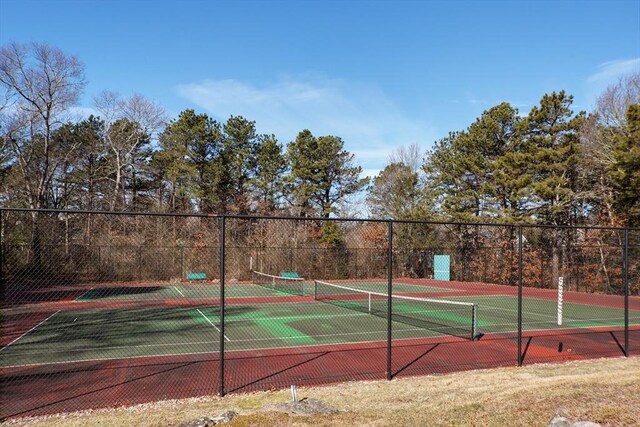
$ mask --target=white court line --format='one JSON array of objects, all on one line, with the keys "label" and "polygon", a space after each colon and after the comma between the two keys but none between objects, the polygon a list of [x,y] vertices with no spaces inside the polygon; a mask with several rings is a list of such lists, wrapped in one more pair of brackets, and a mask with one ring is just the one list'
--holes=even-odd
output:
[{"label": "white court line", "polygon": [[[87,362],[94,362],[120,360],[153,358],[183,356],[207,354],[216,354],[216,351],[207,351],[205,352],[192,352],[149,355],[145,355],[117,357],[94,358],[66,361],[52,362],[5,366],[2,368],[20,368],[36,366],[45,366]],[[384,340],[370,340],[368,341],[362,341],[346,343],[322,344],[298,346],[294,345],[272,348],[256,347],[230,350],[230,349],[225,350],[225,354],[232,354],[236,352],[258,351],[265,350],[278,350],[303,347],[313,353],[315,347],[325,347],[329,345],[360,345],[384,343]],[[423,338],[439,338],[437,337],[411,337],[407,338],[397,338],[393,339],[394,343],[413,340]],[[535,329],[531,330],[523,331],[528,333],[549,331],[549,329]],[[173,344],[165,344],[165,346],[184,345],[194,345],[194,343],[177,343]],[[576,328],[561,328],[554,331],[571,330]],[[200,342],[196,344],[216,344],[216,342]],[[499,335],[509,332],[516,332],[518,331],[510,331],[495,333]],[[606,328],[610,326],[599,326],[595,328]],[[413,331],[413,329],[409,330],[402,330],[397,332]],[[256,341],[248,339],[240,341]],[[424,329],[415,329],[421,331]]]},{"label": "white court line", "polygon": [[95,288],[93,287],[90,288],[90,289],[84,292],[79,296],[75,299],[74,298],[74,302],[79,302],[80,297],[81,298],[90,292]]},{"label": "white court line", "polygon": [[[585,328],[584,326],[578,326],[570,327],[569,328],[570,324],[577,323],[579,324],[584,323],[589,323],[594,325],[591,327],[624,327],[624,319],[616,318],[599,318],[595,319],[576,319],[566,323],[567,328],[553,328],[548,330],[551,331],[566,329]],[[549,321],[523,321],[523,325],[542,325],[551,323],[555,326],[554,322],[551,320]],[[495,323],[491,325],[491,327],[498,326],[512,326],[514,323],[507,323],[499,324]],[[640,317],[636,318],[631,318],[630,316],[629,320],[630,322],[630,326],[635,326],[635,324],[631,324],[632,321],[638,321],[640,324]],[[611,321],[622,322],[618,324],[606,324],[602,325],[597,322],[608,322]]]},{"label": "white court line", "polygon": [[[304,316],[301,315],[292,314],[285,316],[265,317],[233,319],[230,315],[229,319],[224,322],[226,323],[237,322],[252,322],[256,321],[279,320],[285,320],[298,319]],[[340,317],[364,317],[371,316],[371,314],[362,312],[355,312],[348,314],[327,314],[311,315],[307,319],[303,319],[299,320],[305,322],[326,319],[330,319]]]},{"label": "white court line", "polygon": [[[161,355],[117,357],[83,359],[75,361],[67,361],[30,364],[7,366],[13,368],[71,363],[113,360],[169,356],[208,354],[212,352],[188,352],[186,353],[177,353]],[[379,334],[386,333],[386,329],[382,331],[374,331],[312,335],[314,337],[350,336],[358,335]],[[216,344],[208,341],[206,342],[199,342],[164,344],[151,344],[137,347],[167,347],[188,345],[209,344]],[[371,316],[366,313],[351,313],[347,314],[326,315],[327,318],[338,317],[354,317]],[[233,342],[257,342],[274,340],[275,338],[252,338],[247,339],[234,339]],[[394,331],[400,333],[405,332],[423,331],[423,328],[414,328],[404,329],[394,328]],[[264,350],[264,347],[251,348],[232,350],[226,350],[231,353],[238,351]],[[218,327],[209,320],[200,309],[196,309],[216,330],[220,331]],[[352,344],[378,343],[381,340],[373,340],[371,341],[357,341]],[[398,342],[415,339],[415,337],[407,338],[394,338],[394,342]],[[525,331],[528,333],[539,331],[549,331],[548,327],[543,329],[535,329]],[[509,311],[517,311],[498,307],[487,307],[485,308]],[[571,330],[576,328],[567,327],[555,329],[553,331]],[[603,325],[601,326],[594,326],[594,328],[607,328],[617,325]],[[58,311],[50,316],[32,329],[34,329],[60,311]],[[269,319],[286,319],[293,316],[283,316]],[[526,322],[530,324],[543,324],[547,322]],[[315,345],[306,345],[303,347],[312,349]],[[491,325],[494,326],[514,326],[511,324],[505,324],[503,325]],[[541,316],[553,318],[555,316],[540,314]],[[280,348],[295,348],[298,346],[285,346]],[[636,320],[636,317],[630,317],[629,321]],[[121,347],[117,346],[106,349],[115,349]],[[576,321],[588,321],[583,318]],[[92,349],[82,349],[83,352]],[[511,331],[500,332],[500,333],[511,332]],[[608,320],[610,319],[597,319],[600,320]],[[229,341],[228,337],[223,337]],[[321,346],[326,344],[316,344]],[[616,318],[611,320],[620,320]],[[251,321],[256,319],[247,319]],[[29,330],[23,336],[30,332]]]},{"label": "white court line", "polygon": [[49,316],[33,327],[15,339],[0,349],[0,352],[7,348],[20,339],[31,332],[51,318],[55,315],[61,311],[59,310]]},{"label": "white court line", "polygon": [[[218,341],[197,341],[195,342],[170,343],[135,345],[136,348],[161,348],[181,346],[190,346],[206,344],[214,344]],[[386,334],[386,329],[380,330],[372,330],[360,332],[333,333],[323,334],[316,334],[310,336],[314,337],[332,337],[351,336],[377,334],[381,335]],[[250,342],[273,341],[279,341],[284,337],[270,337],[268,338],[254,338],[234,339],[233,342]],[[115,346],[95,348],[85,348],[79,349],[76,351],[113,350],[132,347],[131,346]],[[393,332],[420,332],[425,330],[422,328],[401,328],[396,326]],[[44,350],[42,351],[33,351],[23,353],[30,355],[36,355],[50,352],[50,350]],[[199,309],[197,309],[204,318],[215,328],[219,330]],[[120,359],[118,358],[107,358],[103,359],[100,358],[87,360],[103,360]],[[298,336],[292,336],[283,339],[290,339],[301,338]],[[370,342],[378,342],[376,341],[358,341],[355,343]],[[64,363],[66,362],[52,362],[44,364],[51,364]],[[153,357],[152,356],[130,356],[133,357]],[[183,354],[193,354],[191,353],[174,353],[178,355]],[[29,365],[17,365],[20,366],[31,366]],[[201,353],[192,353],[196,355]],[[129,357],[122,357],[125,359]],[[358,312],[356,315],[360,315]]]},{"label": "white court line", "polygon": [[[92,358],[75,360],[59,361],[55,362],[35,363],[16,365],[4,366],[5,369],[14,368],[22,368],[36,366],[47,366],[74,363],[92,362],[113,361],[135,359],[139,359],[163,357],[169,357],[182,356],[218,353],[217,351],[208,351],[204,352],[197,352],[177,353],[154,355],[145,355],[118,357]],[[217,341],[211,343],[213,344],[217,343]],[[225,351],[225,353],[234,351]]]},{"label": "white court line", "polygon": [[[387,333],[386,329],[378,331],[352,332],[341,333],[323,334],[319,334],[307,335],[312,338],[319,337],[335,337],[348,336],[363,335],[378,334],[382,335]],[[237,342],[248,342],[271,341],[276,341],[284,339],[290,339],[303,338],[300,336],[291,336],[289,337],[253,338],[239,339],[234,339],[234,343]],[[425,328],[414,328],[402,329],[392,328],[392,332],[410,332],[425,331]],[[340,345],[335,343],[330,345]],[[362,342],[358,341],[357,344]]]},{"label": "white court line", "polygon": [[[133,356],[117,357],[94,358],[54,362],[36,363],[6,366],[3,368],[21,368],[35,366],[44,366],[66,364],[70,363],[91,362],[134,359],[138,359],[156,357],[169,357],[219,353],[216,351],[206,351],[204,352],[192,352]],[[152,344],[134,347],[161,347],[199,345],[204,344],[217,344],[219,341],[201,341],[196,342],[165,344]],[[384,340],[366,340],[349,343],[304,345],[304,349],[309,348],[312,352],[314,347],[324,347],[328,345],[350,345],[352,344],[363,345],[375,343],[383,343]],[[299,346],[286,346],[282,347],[265,348],[261,347],[245,348],[229,350],[225,350],[225,354],[237,352],[284,349],[293,348],[299,348]],[[280,338],[273,338],[265,339],[249,339],[233,340],[234,343],[239,341],[246,342],[270,340],[275,340],[280,341]],[[410,337],[408,338],[396,338],[393,342],[400,342],[425,337]],[[130,348],[130,346],[115,346],[113,347],[99,348],[99,350],[110,350],[120,348]],[[420,328],[414,329],[408,329],[396,330],[396,332],[423,331],[425,330]],[[352,332],[348,334],[328,334],[320,335],[326,337],[348,335],[354,335]],[[368,334],[372,332],[363,332],[361,333],[355,333],[355,335]],[[386,329],[377,333],[386,333]],[[84,349],[81,351],[94,350],[92,349]],[[38,354],[38,352],[29,354]]]},{"label": "white court line", "polygon": [[[135,345],[134,348],[161,348],[181,346],[191,346],[207,344],[215,344],[219,341],[197,341],[195,342],[170,343]],[[355,335],[381,334],[380,335],[386,334],[386,328],[385,330],[358,332],[342,333],[318,334],[310,335],[313,337],[333,337]],[[233,342],[246,342],[269,341],[279,341],[282,337],[272,337],[268,338],[256,338],[234,339]],[[112,346],[108,347],[84,348],[75,350],[81,352],[99,350],[114,350],[128,348],[132,347],[127,345],[128,346]],[[404,329],[394,329],[394,332],[412,332],[425,331],[421,328],[408,328]],[[35,355],[49,353],[51,350],[44,350],[42,351],[34,351],[22,353],[29,355]],[[293,336],[291,337],[283,337],[286,338],[301,338],[298,336]],[[139,356],[142,357],[152,357],[150,356]],[[54,363],[64,363],[62,362],[51,362]],[[184,353],[175,353],[179,355]]]},{"label": "white court line", "polygon": [[[122,349],[139,348],[162,348],[182,346],[191,346],[202,345],[217,344],[219,341],[195,341],[191,342],[167,343],[153,344],[135,345],[100,347],[86,347],[73,350],[66,350],[52,351],[49,349],[44,349],[41,351],[30,351],[21,353],[21,355],[27,355],[31,356],[36,355],[60,352],[68,353],[106,350],[110,351]],[[148,356],[138,356],[141,357],[150,357],[154,355],[150,355]],[[158,356],[163,356],[163,354],[159,354]],[[175,353],[179,355],[183,353]],[[134,355],[129,357],[135,357]]]},{"label": "white court line", "polygon": [[[501,307],[493,306],[480,306],[481,310],[485,312],[489,310],[494,310],[505,311],[513,313],[517,313],[518,311],[517,309],[513,309]],[[530,312],[523,310],[523,317],[528,316],[534,316],[554,319],[557,317],[555,315],[542,313]]]},{"label": "white court line", "polygon": [[[569,317],[565,315],[564,317],[565,321],[574,323],[577,322],[592,322],[600,320],[624,320],[620,318],[592,318],[586,319]],[[523,310],[523,317],[530,317],[534,316],[539,317],[553,319],[557,319],[557,316],[554,314],[550,314],[530,312]],[[517,309],[511,309],[502,307],[492,306],[480,306],[482,311],[486,312],[488,310],[498,310],[505,311],[513,313],[517,313]],[[539,322],[523,321],[523,323],[546,323],[544,322]],[[630,317],[631,319],[635,317]]]},{"label": "white court line", "polygon": [[[135,348],[150,348],[183,347],[202,345],[217,344],[219,341],[198,341],[194,342],[171,343],[136,345]],[[365,335],[377,333],[381,335],[386,334],[386,330],[372,331],[354,333],[346,333],[322,334],[312,335],[312,337],[333,337],[353,335]],[[242,342],[279,341],[282,339],[289,339],[302,338],[299,336],[292,336],[290,337],[250,338],[240,339],[234,339],[233,343]],[[84,348],[75,351],[81,352],[99,350],[113,350],[131,348],[131,346],[112,346],[108,347]],[[50,350],[45,350],[41,351],[35,351],[23,353],[30,356],[50,353]],[[425,330],[418,328],[410,328],[408,329],[400,329],[394,331],[396,332],[415,332]],[[153,355],[148,356],[137,356],[140,357],[152,357]],[[65,362],[49,362],[52,364]],[[174,353],[177,354],[191,354],[189,353]],[[156,355],[157,356],[164,356],[164,354]],[[364,341],[367,342],[377,342],[375,341]],[[69,353],[65,349],[64,353]]]},{"label": "white court line", "polygon": [[[221,332],[219,328],[199,309],[196,310],[206,319],[208,323],[212,326],[219,332]],[[230,341],[230,339],[225,335],[223,335],[225,340]]]},{"label": "white court line", "polygon": [[184,296],[184,293],[176,286],[171,287],[176,291],[182,296]]},{"label": "white court line", "polygon": [[[507,297],[517,301],[517,296],[506,294],[493,294],[490,295],[465,296],[464,299],[470,299],[474,302],[479,299],[487,298],[490,300],[495,297]],[[486,305],[485,303],[478,303],[481,310],[490,309],[517,312],[517,309],[504,308],[503,306]],[[525,311],[527,315],[542,316],[552,318],[557,318],[555,312],[552,314],[537,313],[533,312],[528,312],[524,306],[527,300],[523,300],[523,314]],[[537,297],[523,296],[523,298],[546,302],[557,303],[557,300],[552,300],[545,298]],[[622,310],[622,307],[594,306],[589,306],[589,308]],[[565,304],[570,305],[589,305],[584,303],[569,301],[565,300]],[[637,310],[631,309],[628,311],[639,311]],[[573,319],[578,321],[581,319]]]}]

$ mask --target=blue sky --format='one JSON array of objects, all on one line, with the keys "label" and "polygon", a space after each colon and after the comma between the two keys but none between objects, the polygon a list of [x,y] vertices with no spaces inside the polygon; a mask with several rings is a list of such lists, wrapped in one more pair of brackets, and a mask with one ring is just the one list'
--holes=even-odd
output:
[{"label": "blue sky", "polygon": [[598,93],[627,73],[640,71],[640,0],[578,1],[541,0],[537,1],[367,1],[363,0],[291,1],[118,0],[106,1],[0,0],[0,43],[40,41],[51,44],[82,59],[89,82],[78,111],[90,111],[93,97],[105,88],[126,95],[139,93],[162,104],[172,117],[189,107],[222,121],[234,114],[255,120],[259,133],[275,133],[282,144],[291,141],[300,130],[307,128],[317,135],[339,135],[364,169],[371,174],[385,166],[389,153],[399,146],[417,143],[424,152],[450,131],[464,129],[487,108],[506,100],[525,113],[547,92],[564,89],[575,96],[574,110],[591,110]]}]

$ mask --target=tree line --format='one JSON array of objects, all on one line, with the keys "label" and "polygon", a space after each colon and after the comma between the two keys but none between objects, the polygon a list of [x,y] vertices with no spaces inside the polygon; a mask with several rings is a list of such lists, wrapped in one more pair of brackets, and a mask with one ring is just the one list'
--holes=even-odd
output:
[{"label": "tree line", "polygon": [[293,141],[283,143],[273,134],[259,134],[255,121],[232,114],[224,123],[191,108],[170,119],[161,105],[141,95],[125,97],[105,90],[94,99],[93,115],[79,120],[72,115],[86,84],[85,69],[79,59],[50,45],[10,43],[0,48],[0,83],[3,95],[0,113],[0,204],[12,207],[281,215],[328,217],[346,215],[348,203],[356,198],[366,200],[366,212],[372,217],[394,219],[432,219],[461,221],[539,223],[558,225],[640,225],[640,72],[627,76],[601,94],[592,112],[573,112],[573,97],[563,91],[548,93],[525,115],[506,101],[488,109],[464,130],[452,131],[424,154],[415,143],[394,150],[385,168],[371,180],[362,177],[362,169],[339,136],[318,136],[302,129]]}]

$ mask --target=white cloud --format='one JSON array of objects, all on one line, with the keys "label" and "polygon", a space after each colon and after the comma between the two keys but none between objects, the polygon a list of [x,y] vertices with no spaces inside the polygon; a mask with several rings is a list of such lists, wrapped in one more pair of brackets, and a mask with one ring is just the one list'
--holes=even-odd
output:
[{"label": "white cloud", "polygon": [[478,104],[485,105],[490,103],[487,100],[474,98],[471,98],[466,100],[466,102],[473,105]]},{"label": "white cloud", "polygon": [[381,169],[363,169],[360,175],[361,178],[369,177],[370,178],[374,178],[379,175],[379,173],[383,170]]},{"label": "white cloud", "polygon": [[634,59],[609,61],[598,65],[598,71],[587,78],[587,83],[600,83],[602,82],[611,83],[617,80],[627,74],[640,71],[640,58],[632,58]]},{"label": "white cloud", "polygon": [[[640,58],[634,58],[623,60],[616,60],[605,62],[597,66],[597,70],[592,74],[586,78],[584,85],[585,94],[584,101],[580,104],[587,105],[596,102],[597,98],[605,91],[607,87],[618,82],[623,77],[632,73],[636,73],[640,72]],[[574,107],[574,111],[578,111],[578,107]]]},{"label": "white cloud", "polygon": [[255,122],[259,133],[274,133],[283,144],[292,141],[300,130],[308,129],[315,135],[333,135],[341,137],[345,142],[345,148],[356,155],[356,161],[364,168],[370,169],[381,168],[386,164],[389,153],[399,146],[418,142],[425,150],[436,138],[435,129],[429,123],[405,113],[384,93],[375,86],[351,82],[340,79],[327,79],[305,76],[288,76],[263,86],[257,86],[235,80],[208,80],[180,85],[176,89],[179,95],[187,99],[217,119],[223,121],[231,115],[241,115]]},{"label": "white cloud", "polygon": [[376,162],[378,160],[386,162],[392,152],[398,146],[387,146],[389,147],[366,148],[358,148],[350,151],[360,159]]},{"label": "white cloud", "polygon": [[472,97],[470,97],[463,100],[457,99],[451,99],[447,102],[454,104],[461,104],[480,105],[484,105],[489,104],[488,100]]}]

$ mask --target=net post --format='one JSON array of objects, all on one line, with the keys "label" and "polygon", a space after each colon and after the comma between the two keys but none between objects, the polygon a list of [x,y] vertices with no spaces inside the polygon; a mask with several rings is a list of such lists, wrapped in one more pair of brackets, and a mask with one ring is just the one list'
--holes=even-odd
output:
[{"label": "net post", "polygon": [[561,277],[558,277],[558,284],[557,307],[557,325],[560,326],[563,324],[563,299],[564,285],[564,281],[563,276],[559,276]]},{"label": "net post", "polygon": [[522,357],[522,313],[523,285],[522,281],[523,273],[523,226],[519,224],[518,231],[518,297],[517,320],[518,325],[517,340],[518,353],[517,360],[517,366],[522,366],[523,362]]},{"label": "net post", "polygon": [[219,396],[225,396],[224,381],[224,360],[224,348],[225,338],[224,340],[225,322],[224,316],[225,312],[225,247],[226,243],[225,228],[225,216],[223,215],[219,217],[219,241],[220,283],[220,316],[219,339]]},{"label": "net post", "polygon": [[623,276],[624,298],[624,353],[625,357],[629,357],[629,289],[628,272],[629,266],[628,262],[629,236],[629,228],[625,226],[624,231],[623,262]]},{"label": "net post", "polygon": [[371,314],[372,312],[372,303],[371,298],[372,300],[372,296],[371,292],[368,292],[368,313]]},{"label": "net post", "polygon": [[479,335],[477,326],[478,316],[478,306],[477,304],[473,304],[472,309],[472,322],[471,335],[471,339],[472,341],[476,339]]},{"label": "net post", "polygon": [[388,223],[388,251],[387,274],[388,283],[387,302],[388,303],[387,310],[387,380],[392,380],[392,279],[393,275],[392,271],[393,263],[393,221],[389,220]]}]

